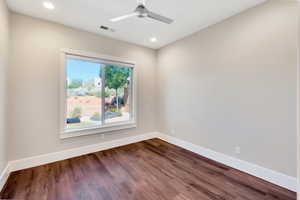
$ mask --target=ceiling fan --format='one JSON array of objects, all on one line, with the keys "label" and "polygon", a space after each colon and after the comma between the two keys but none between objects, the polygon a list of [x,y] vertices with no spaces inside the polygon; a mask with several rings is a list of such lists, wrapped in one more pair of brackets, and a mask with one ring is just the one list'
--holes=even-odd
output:
[{"label": "ceiling fan", "polygon": [[171,24],[174,20],[171,19],[155,13],[150,11],[146,8],[145,1],[146,0],[138,0],[138,5],[134,12],[129,14],[114,18],[109,21],[116,22],[129,18],[133,17],[146,18],[146,17],[162,22],[167,24]]}]

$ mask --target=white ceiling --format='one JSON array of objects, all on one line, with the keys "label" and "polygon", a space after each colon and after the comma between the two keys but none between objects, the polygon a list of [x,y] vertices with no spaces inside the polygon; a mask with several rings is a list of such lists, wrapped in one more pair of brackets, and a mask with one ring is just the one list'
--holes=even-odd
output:
[{"label": "white ceiling", "polygon": [[[60,23],[65,25],[121,40],[137,44],[156,49],[196,32],[212,24],[214,24],[227,18],[259,4],[265,2],[265,0],[146,0],[147,8],[154,12],[164,15],[175,20],[173,24],[169,25],[148,19],[133,18],[114,23],[108,19],[132,12],[137,5],[136,0],[50,0],[55,6],[55,10],[49,10],[43,7],[43,0],[7,0],[10,9],[16,12],[51,21]],[[116,30],[115,32],[106,32],[99,29],[100,25],[108,26]],[[159,40],[155,43],[151,43],[149,38],[154,36]]]}]

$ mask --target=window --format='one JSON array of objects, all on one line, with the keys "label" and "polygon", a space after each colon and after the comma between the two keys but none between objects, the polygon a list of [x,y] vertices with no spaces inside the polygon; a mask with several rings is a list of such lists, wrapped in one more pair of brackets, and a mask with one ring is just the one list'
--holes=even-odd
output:
[{"label": "window", "polygon": [[61,137],[63,138],[96,133],[136,127],[135,118],[134,77],[134,64],[118,59],[105,56],[101,56],[72,50],[63,50],[63,76],[61,97],[62,123],[62,133]]}]

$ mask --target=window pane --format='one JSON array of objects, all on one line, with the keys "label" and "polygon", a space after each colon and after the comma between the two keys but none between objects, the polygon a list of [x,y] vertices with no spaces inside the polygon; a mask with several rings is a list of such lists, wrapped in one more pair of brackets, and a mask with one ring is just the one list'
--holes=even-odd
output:
[{"label": "window pane", "polygon": [[102,86],[101,75],[101,64],[92,62],[74,59],[68,58],[66,66],[67,76],[67,110],[66,129],[75,129],[88,128],[101,125],[101,90]]},{"label": "window pane", "polygon": [[128,67],[123,67],[110,65],[106,65],[105,68],[105,123],[114,123],[118,122],[129,121],[130,119],[131,105],[130,106],[131,94],[131,85],[132,69]]}]

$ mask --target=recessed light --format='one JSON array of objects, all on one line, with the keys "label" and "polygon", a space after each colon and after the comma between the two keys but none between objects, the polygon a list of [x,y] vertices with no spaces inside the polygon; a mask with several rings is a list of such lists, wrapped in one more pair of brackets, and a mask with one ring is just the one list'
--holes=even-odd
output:
[{"label": "recessed light", "polygon": [[55,8],[53,4],[51,2],[47,1],[46,0],[43,4],[45,8],[50,9],[48,10],[53,10]]},{"label": "recessed light", "polygon": [[149,41],[153,42],[157,42],[157,38],[155,37],[153,37],[149,39],[151,40]]}]

